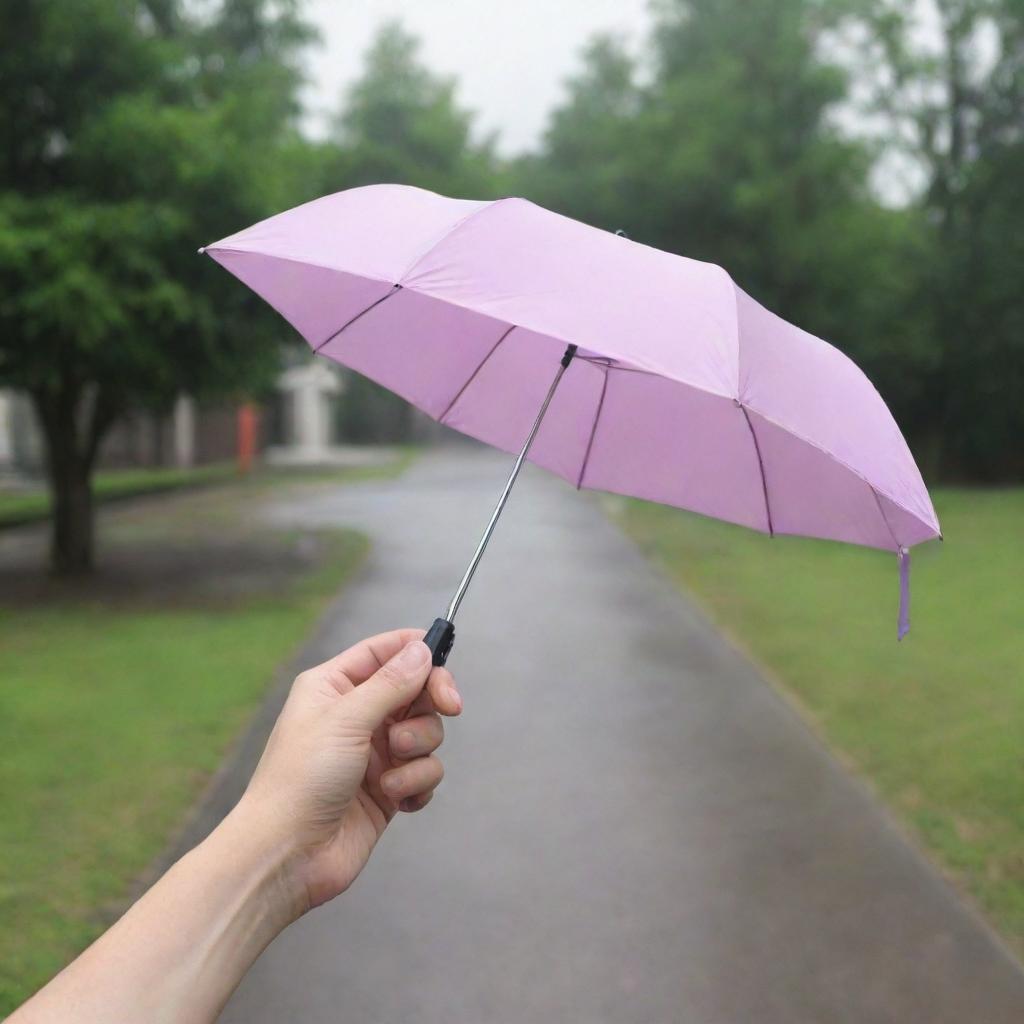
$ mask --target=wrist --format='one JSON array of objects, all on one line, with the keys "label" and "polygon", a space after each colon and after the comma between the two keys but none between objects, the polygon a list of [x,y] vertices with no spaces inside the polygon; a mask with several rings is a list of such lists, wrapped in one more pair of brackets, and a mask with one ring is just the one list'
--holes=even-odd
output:
[{"label": "wrist", "polygon": [[305,858],[291,831],[279,823],[276,816],[247,793],[201,846],[198,852],[210,854],[210,860],[227,865],[240,888],[241,900],[251,914],[262,920],[271,938],[308,910],[309,901],[301,870]]},{"label": "wrist", "polygon": [[[179,860],[128,911],[121,919],[36,999],[70,1000],[76,1021],[159,1021],[213,1020],[247,969],[278,933],[308,908],[308,898],[292,866],[295,854],[283,831],[268,828],[268,821],[248,803],[237,806],[205,840]],[[52,1019],[66,1019],[66,1005]]]}]

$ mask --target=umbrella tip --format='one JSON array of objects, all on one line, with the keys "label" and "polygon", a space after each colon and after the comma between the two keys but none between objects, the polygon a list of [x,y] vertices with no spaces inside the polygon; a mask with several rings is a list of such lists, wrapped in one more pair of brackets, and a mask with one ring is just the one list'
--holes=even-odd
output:
[{"label": "umbrella tip", "polygon": [[615,231],[615,235],[629,240],[629,236],[627,234],[624,229],[619,228]]},{"label": "umbrella tip", "polygon": [[202,246],[198,248],[197,253],[201,255],[205,253],[207,248],[206,246]]}]

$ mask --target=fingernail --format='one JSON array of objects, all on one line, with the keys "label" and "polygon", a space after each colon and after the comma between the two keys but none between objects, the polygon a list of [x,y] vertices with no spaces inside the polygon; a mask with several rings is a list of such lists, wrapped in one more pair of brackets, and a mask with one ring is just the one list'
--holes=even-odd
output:
[{"label": "fingernail", "polygon": [[412,750],[415,745],[415,736],[410,730],[402,730],[396,737],[396,746],[400,751],[407,752]]},{"label": "fingernail", "polygon": [[449,694],[457,709],[461,711],[463,706],[463,702],[460,694],[454,685],[450,684],[448,686]]},{"label": "fingernail", "polygon": [[382,776],[381,783],[385,790],[392,793],[397,792],[401,787],[401,778],[396,774]]},{"label": "fingernail", "polygon": [[410,670],[418,669],[427,663],[432,657],[430,649],[421,641],[417,640],[409,643],[398,654],[396,660],[403,668]]}]

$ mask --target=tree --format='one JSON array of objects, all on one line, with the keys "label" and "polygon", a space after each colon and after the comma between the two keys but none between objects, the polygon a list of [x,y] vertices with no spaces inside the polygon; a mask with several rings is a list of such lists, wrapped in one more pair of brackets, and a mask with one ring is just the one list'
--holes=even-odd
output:
[{"label": "tree", "polygon": [[645,95],[636,83],[634,60],[614,37],[600,35],[592,39],[582,52],[582,70],[567,82],[568,99],[552,113],[540,152],[520,159],[516,171],[523,193],[578,219],[613,230],[634,223],[634,212],[640,203],[632,148]]},{"label": "tree", "polygon": [[540,155],[521,166],[525,188],[540,201],[603,227],[623,228],[632,239],[723,265],[743,288],[775,311],[839,345],[864,364],[892,403],[905,406],[912,398],[898,368],[919,361],[924,342],[916,322],[897,316],[911,302],[914,285],[898,269],[918,253],[922,243],[915,217],[883,207],[869,190],[869,174],[875,154],[870,146],[841,132],[835,116],[849,95],[849,75],[827,56],[825,41],[846,9],[825,0],[661,0],[649,42],[636,61],[648,74],[638,77],[627,54],[608,40],[596,40],[585,53],[583,71],[570,84],[567,102],[553,115]]},{"label": "tree", "polygon": [[473,115],[455,103],[455,80],[436,75],[419,60],[419,41],[395,21],[381,27],[366,55],[362,75],[349,90],[334,125],[330,141],[334,160],[328,163],[327,174],[348,187],[385,181],[410,184],[454,195],[475,198],[485,197],[494,188],[495,172],[492,139],[473,140]]},{"label": "tree", "polygon": [[926,369],[920,421],[929,438],[933,461],[948,476],[990,480],[1024,479],[1024,309],[1020,289],[1024,255],[1024,9],[1019,0],[937,0],[913,7],[890,0],[874,0],[858,18],[868,30],[864,66],[872,68],[873,108],[884,113],[901,152],[919,167],[925,184],[915,202],[927,234],[926,258],[916,263],[920,300],[917,312],[933,341],[933,357]]},{"label": "tree", "polygon": [[194,255],[198,245],[269,213],[288,191],[279,155],[295,144],[296,49],[308,36],[290,4],[263,0],[228,0],[202,22],[175,0],[84,0],[70,5],[51,0],[14,0],[0,9],[0,33],[6,41],[0,64],[0,87],[7,99],[0,114],[0,279],[0,383],[27,390],[42,425],[53,508],[52,566],[61,575],[87,572],[94,566],[91,476],[103,438],[117,419],[133,408],[162,408],[181,390],[198,394],[242,392],[266,378],[275,361],[275,330],[256,300],[205,267]]},{"label": "tree", "polygon": [[[324,151],[324,192],[381,182],[409,184],[456,196],[482,199],[496,194],[497,173],[492,140],[474,141],[471,114],[457,105],[454,95],[455,81],[435,75],[419,61],[419,42],[396,22],[382,26],[367,54],[361,76],[348,91]],[[355,441],[407,441],[412,433],[411,409],[404,401],[362,377],[351,376],[340,411],[340,428],[344,436]]]}]

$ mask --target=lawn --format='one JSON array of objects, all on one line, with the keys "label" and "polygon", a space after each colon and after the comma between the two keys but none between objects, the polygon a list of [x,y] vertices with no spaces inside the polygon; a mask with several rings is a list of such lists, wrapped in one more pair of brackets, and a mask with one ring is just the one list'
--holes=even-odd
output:
[{"label": "lawn", "polygon": [[26,585],[24,567],[12,563],[27,547],[9,535],[6,564],[0,566],[0,930],[0,1017],[12,1009],[99,933],[137,878],[163,847],[267,689],[276,668],[295,651],[331,597],[362,560],[367,542],[357,532],[271,531],[253,513],[263,495],[376,473],[276,474],[109,511],[101,532],[102,572],[89,587],[63,587],[34,579]]},{"label": "lawn", "polygon": [[[232,463],[219,463],[211,465],[186,469],[168,468],[147,468],[112,471],[97,474],[94,484],[96,498],[100,503],[122,498],[225,481],[236,475],[237,471]],[[0,527],[25,524],[48,517],[50,504],[46,490],[33,488],[25,491],[0,491]]]},{"label": "lawn", "polygon": [[951,877],[975,898],[994,922],[1024,952],[1024,631],[1024,489],[991,490],[940,489],[933,495],[946,540],[913,550],[911,635],[896,643],[897,570],[894,556],[839,544],[764,536],[673,509],[630,501],[612,506],[641,547],[704,605],[711,617],[791,695],[813,725],[893,806]]},{"label": "lawn", "polygon": [[[97,502],[101,504],[126,498],[222,483],[239,478],[235,463],[227,462],[188,468],[142,468],[115,470],[98,473],[94,480],[94,491]],[[300,480],[307,482],[340,482],[391,476],[403,471],[415,454],[415,447],[398,447],[392,460],[340,468],[257,468],[248,479],[260,485]],[[23,525],[48,518],[50,510],[50,499],[44,487],[35,487],[24,490],[0,490],[0,528]]]}]

